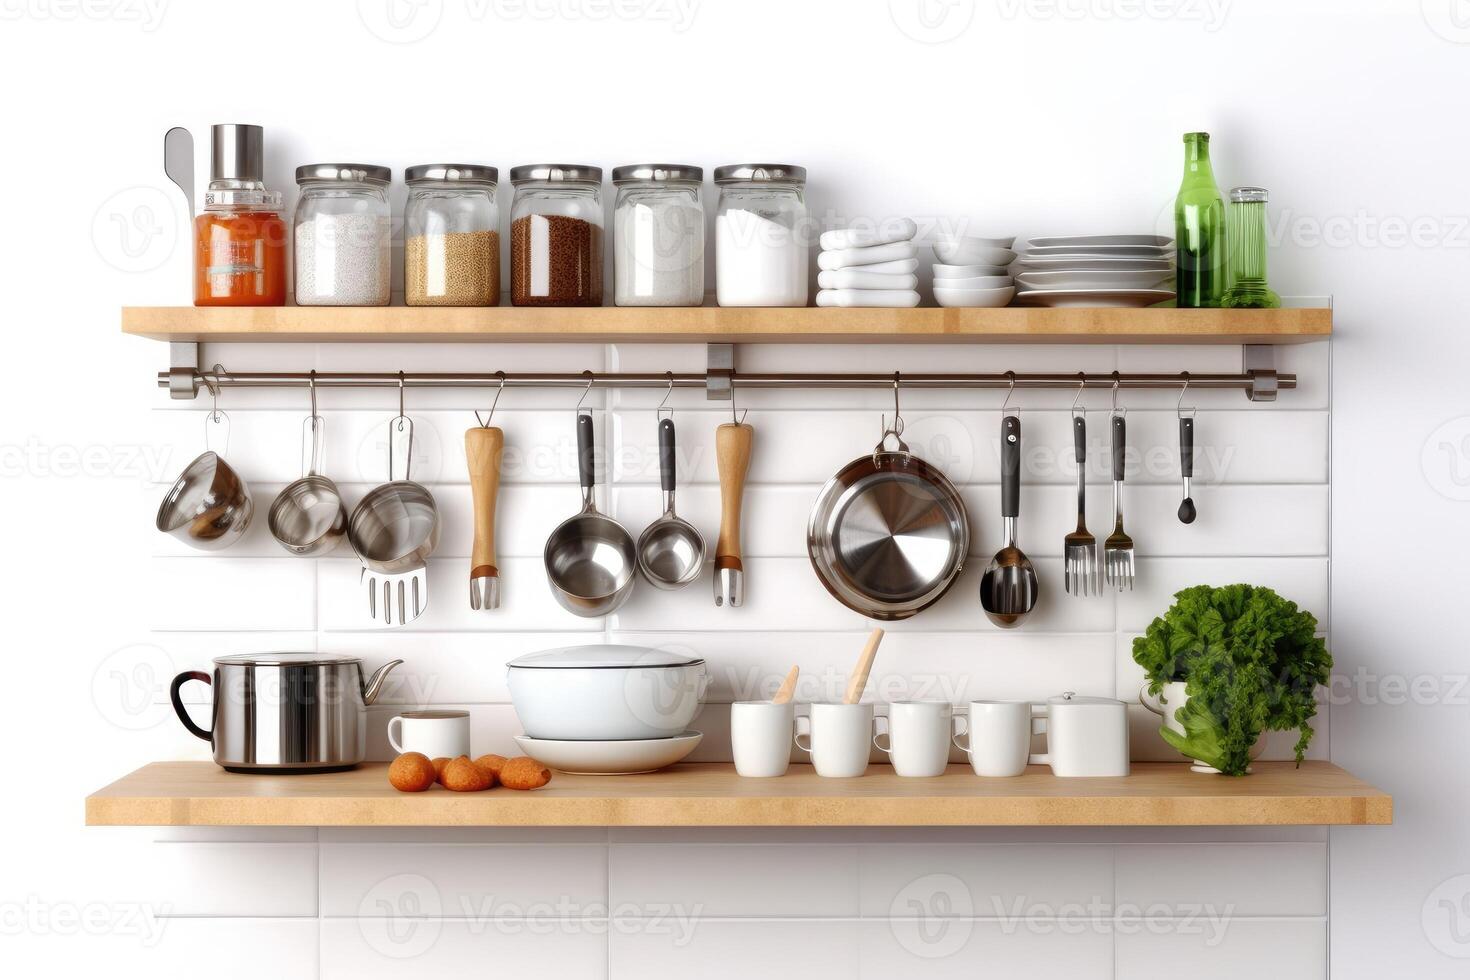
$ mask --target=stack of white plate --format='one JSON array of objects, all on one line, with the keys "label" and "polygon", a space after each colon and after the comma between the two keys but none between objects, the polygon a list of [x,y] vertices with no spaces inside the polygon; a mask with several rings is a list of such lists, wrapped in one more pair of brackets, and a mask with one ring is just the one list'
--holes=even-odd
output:
[{"label": "stack of white plate", "polygon": [[1028,241],[1017,262],[1022,271],[1017,275],[1016,305],[1055,307],[1145,307],[1175,299],[1174,240],[1154,235],[1108,235],[1034,238]]},{"label": "stack of white plate", "polygon": [[896,222],[886,222],[882,228],[850,228],[825,232],[820,239],[817,305],[823,307],[878,307],[901,308],[917,306],[920,298],[917,289],[917,250],[911,241],[918,230],[915,222],[906,218]]},{"label": "stack of white plate", "polygon": [[971,308],[1003,307],[1010,303],[1016,288],[1007,266],[1018,257],[1012,248],[1014,236],[1006,238],[989,238],[947,235],[937,237],[933,246],[936,262],[933,267],[933,284],[936,301],[940,307]]}]

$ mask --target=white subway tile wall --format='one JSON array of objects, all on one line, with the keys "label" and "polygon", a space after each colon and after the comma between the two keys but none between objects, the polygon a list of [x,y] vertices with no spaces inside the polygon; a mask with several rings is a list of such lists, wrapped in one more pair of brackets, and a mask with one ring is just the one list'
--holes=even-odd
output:
[{"label": "white subway tile wall", "polygon": [[[1019,842],[996,831],[778,835],[520,831],[320,831],[303,840],[173,840],[157,844],[159,880],[177,889],[163,943],[188,958],[221,921],[290,950],[311,950],[308,976],[491,975],[512,971],[559,977],[747,976],[755,959],[762,977],[973,976],[977,970],[1138,979],[1172,973],[1185,956],[1206,977],[1289,962],[1294,975],[1325,976],[1325,843],[1266,831],[1201,840],[1163,832],[1133,838],[1089,832]],[[511,752],[518,728],[503,665],[520,654],[569,643],[623,642],[696,652],[711,665],[709,702],[692,724],[707,735],[694,759],[728,760],[728,701],[769,695],[792,663],[802,666],[800,701],[836,697],[871,622],[836,603],[816,580],[804,551],[806,513],[824,480],[877,442],[891,392],[760,391],[739,396],[757,435],[745,506],[746,606],[714,608],[709,575],[674,594],[643,588],[606,620],[576,619],[552,601],[540,557],[546,534],[577,509],[572,391],[507,391],[494,418],[507,432],[497,536],[505,604],[494,614],[469,610],[466,585],[472,521],[462,435],[492,393],[409,390],[406,409],[416,422],[413,475],[432,489],[443,513],[444,540],[431,566],[429,611],[403,631],[370,631],[358,565],[346,549],[316,561],[287,557],[270,538],[264,516],[275,491],[299,474],[303,393],[225,390],[219,404],[231,414],[230,460],[255,490],[257,521],[232,550],[206,555],[153,536],[151,640],[178,669],[202,668],[218,653],[289,648],[361,655],[369,666],[404,658],[370,717],[372,757],[391,756],[382,730],[393,713],[421,704],[468,708],[476,752]],[[880,704],[901,697],[1040,699],[1067,690],[1135,701],[1141,678],[1130,645],[1183,585],[1243,581],[1270,585],[1315,613],[1328,631],[1329,351],[1321,344],[1282,349],[1280,364],[1303,382],[1274,405],[1250,403],[1238,392],[1189,391],[1185,404],[1197,408],[1196,524],[1178,524],[1176,392],[1122,392],[1131,437],[1125,504],[1140,558],[1136,592],[1083,600],[1064,596],[1058,567],[1062,536],[1074,525],[1068,392],[1021,392],[1024,474],[1020,544],[1038,563],[1044,598],[1022,631],[997,631],[981,615],[975,590],[985,560],[999,545],[998,392],[903,392],[906,441],[960,484],[973,524],[971,559],[950,595],[922,616],[890,626],[867,696]],[[767,346],[740,348],[740,369],[802,371],[1237,371],[1238,347]],[[205,355],[237,369],[702,370],[702,346],[219,345]],[[662,391],[592,392],[599,443],[599,503],[637,534],[659,511],[654,410]],[[387,475],[386,424],[398,407],[394,391],[323,391],[328,470],[352,504]],[[729,410],[682,390],[672,396],[679,441],[680,510],[713,544],[719,525],[713,430]],[[202,448],[202,403],[159,402],[151,434],[168,463],[137,507],[145,521],[174,472]],[[1089,391],[1089,526],[1105,532],[1111,507],[1106,460],[1107,391]],[[1134,759],[1178,759],[1157,735],[1157,719],[1135,706],[1131,732]],[[1268,758],[1290,758],[1293,734],[1269,739]],[[207,759],[207,745],[183,736],[179,750]],[[1311,755],[1325,758],[1326,710]]]}]

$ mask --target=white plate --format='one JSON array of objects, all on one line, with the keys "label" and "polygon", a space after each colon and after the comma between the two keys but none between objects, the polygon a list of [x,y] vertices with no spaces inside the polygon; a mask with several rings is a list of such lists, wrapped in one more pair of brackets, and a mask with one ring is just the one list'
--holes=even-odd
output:
[{"label": "white plate", "polygon": [[939,264],[1005,266],[1016,259],[1016,253],[1013,249],[981,244],[974,240],[962,239],[954,242],[937,242],[931,247]]},{"label": "white plate", "polygon": [[1161,248],[1172,248],[1175,240],[1166,236],[1148,235],[1095,235],[1093,236],[1062,236],[1033,238],[1026,242],[1027,249],[1057,247],[1088,247],[1139,246]]},{"label": "white plate", "polygon": [[1062,257],[1078,259],[1113,258],[1166,259],[1174,257],[1176,251],[1173,247],[1159,248],[1148,246],[1107,246],[1093,247],[1067,246],[1063,247],[1029,248],[1021,253],[1021,257]]},{"label": "white plate", "polygon": [[1023,272],[1016,277],[1016,282],[1022,289],[1059,290],[1100,289],[1151,289],[1160,288],[1174,277],[1173,270],[1140,271],[1126,270],[1092,271],[1074,270]]},{"label": "white plate", "polygon": [[1173,264],[1169,259],[1155,258],[1143,259],[1139,258],[1117,257],[1110,258],[1091,256],[1083,258],[1040,256],[1022,256],[1018,261],[1019,265],[1033,269],[1076,271],[1149,271],[1172,272]]},{"label": "white plate", "polygon": [[1017,305],[1060,308],[1065,307],[1112,307],[1139,308],[1174,299],[1176,294],[1171,290],[1149,289],[1079,289],[1075,290],[1027,290],[1016,294]]},{"label": "white plate", "polygon": [[995,308],[1007,306],[1016,292],[1014,287],[987,289],[947,289],[938,287],[933,290],[938,306],[949,308]]},{"label": "white plate", "polygon": [[513,738],[523,752],[544,765],[568,774],[631,774],[651,772],[677,763],[689,755],[702,742],[702,732],[688,731],[681,735],[668,738],[600,741],[594,740],[542,740],[519,734]]},{"label": "white plate", "polygon": [[947,290],[980,290],[1006,288],[1015,285],[1012,277],[1005,275],[994,275],[958,278],[939,278],[934,281],[935,287]]},{"label": "white plate", "polygon": [[1002,276],[1008,274],[1008,268],[1004,266],[974,265],[951,265],[935,263],[932,267],[933,274],[935,279],[962,278],[969,278],[985,276]]}]

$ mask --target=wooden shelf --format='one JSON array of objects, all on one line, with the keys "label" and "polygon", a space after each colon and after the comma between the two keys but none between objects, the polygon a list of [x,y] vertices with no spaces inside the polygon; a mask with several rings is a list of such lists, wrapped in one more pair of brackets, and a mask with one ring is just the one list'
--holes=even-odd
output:
[{"label": "wooden shelf", "polygon": [[424,308],[420,307],[324,308],[320,307],[202,308],[190,307],[124,307],[123,333],[166,341],[219,342],[646,342],[812,343],[863,342],[923,343],[1284,344],[1325,340],[1332,335],[1332,310],[1322,307],[1269,310],[1088,309],[1005,308],[1001,309],[655,308]]},{"label": "wooden shelf", "polygon": [[370,764],[346,773],[296,776],[234,775],[204,761],[150,764],[87,797],[86,818],[89,825],[214,826],[1035,826],[1378,825],[1392,823],[1392,798],[1329,763],[1256,763],[1254,775],[1240,779],[1197,774],[1182,764],[1140,763],[1123,779],[1061,779],[1036,766],[1015,779],[981,779],[959,765],[937,779],[905,779],[878,765],[860,779],[823,779],[803,765],[776,779],[742,779],[729,764],[686,764],[659,773],[631,776],[575,776],[557,773],[548,787],[527,793],[501,789],[460,795],[437,787],[421,794],[401,794],[388,786],[385,764]]}]

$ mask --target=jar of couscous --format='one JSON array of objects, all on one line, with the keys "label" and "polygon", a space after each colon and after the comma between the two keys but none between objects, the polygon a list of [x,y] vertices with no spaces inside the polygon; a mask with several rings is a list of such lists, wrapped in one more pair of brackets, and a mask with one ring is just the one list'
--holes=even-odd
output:
[{"label": "jar of couscous", "polygon": [[496,198],[498,169],[475,164],[431,164],[409,167],[405,173],[409,191],[405,212],[404,293],[407,306],[497,306],[500,301],[500,258],[499,213]]}]

